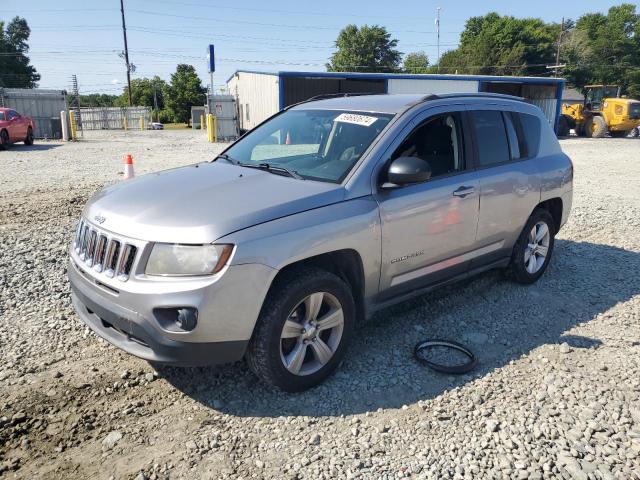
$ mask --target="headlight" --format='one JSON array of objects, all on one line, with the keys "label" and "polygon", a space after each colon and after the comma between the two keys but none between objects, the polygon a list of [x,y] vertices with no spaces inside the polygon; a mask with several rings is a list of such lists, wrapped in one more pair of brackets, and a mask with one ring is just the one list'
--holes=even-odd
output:
[{"label": "headlight", "polygon": [[217,273],[224,267],[233,249],[233,245],[188,245],[156,243],[153,248],[146,265],[145,274],[150,275],[185,276],[192,275],[205,275]]}]

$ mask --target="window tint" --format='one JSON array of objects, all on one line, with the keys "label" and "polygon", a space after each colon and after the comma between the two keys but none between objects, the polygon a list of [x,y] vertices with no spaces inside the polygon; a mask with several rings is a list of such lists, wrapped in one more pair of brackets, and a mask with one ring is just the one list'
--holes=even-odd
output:
[{"label": "window tint", "polygon": [[540,142],[541,132],[541,122],[539,117],[532,115],[520,113],[515,114],[519,117],[524,137],[526,141],[527,150],[527,158],[531,158],[537,156]]},{"label": "window tint", "polygon": [[505,162],[510,160],[510,154],[506,131],[501,111],[470,111],[472,120],[476,133],[476,142],[478,147],[479,163],[480,166],[487,166]]},{"label": "window tint", "polygon": [[422,159],[429,163],[432,171],[432,178],[463,170],[464,166],[463,158],[461,125],[458,114],[447,114],[428,120],[411,133],[394,153],[392,160],[401,156],[414,156]]},{"label": "window tint", "polygon": [[509,144],[511,159],[516,160],[524,157],[521,153],[520,144],[512,118],[511,112],[506,112],[504,116],[505,124],[506,126]]}]

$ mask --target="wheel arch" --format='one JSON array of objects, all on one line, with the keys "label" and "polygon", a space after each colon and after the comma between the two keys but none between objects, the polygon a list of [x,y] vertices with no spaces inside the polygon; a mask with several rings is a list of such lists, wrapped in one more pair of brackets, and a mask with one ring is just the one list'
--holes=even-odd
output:
[{"label": "wheel arch", "polygon": [[293,262],[281,268],[274,278],[267,293],[269,295],[279,280],[286,274],[298,268],[313,267],[327,271],[336,275],[346,282],[351,290],[356,308],[357,320],[360,321],[365,318],[364,297],[365,288],[364,269],[362,259],[359,253],[353,249],[343,249],[316,255]]},{"label": "wheel arch", "polygon": [[545,210],[549,212],[553,219],[554,223],[554,233],[558,233],[562,221],[563,207],[563,200],[559,197],[554,197],[541,202],[535,208],[540,208]]}]

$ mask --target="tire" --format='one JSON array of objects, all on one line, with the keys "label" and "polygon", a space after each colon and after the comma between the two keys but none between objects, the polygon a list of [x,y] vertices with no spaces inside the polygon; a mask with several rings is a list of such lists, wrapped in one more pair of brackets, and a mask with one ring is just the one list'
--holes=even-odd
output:
[{"label": "tire", "polygon": [[596,115],[590,118],[586,121],[584,126],[585,136],[592,138],[603,138],[607,132],[607,128],[605,120],[601,117]]},{"label": "tire", "polygon": [[[540,208],[536,208],[533,212],[522,231],[514,247],[510,264],[508,268],[508,273],[511,278],[517,282],[523,284],[531,284],[537,281],[546,269],[549,263],[553,252],[555,236],[555,227],[553,219],[549,212]],[[533,229],[536,228],[537,232],[541,233],[542,224],[546,226],[548,234],[540,243],[534,242],[536,252],[531,253],[530,241]],[[546,254],[543,258],[541,254],[543,251],[538,247],[546,247]],[[531,256],[534,257],[533,261],[535,265],[532,264]]]},{"label": "tire", "polygon": [[639,127],[635,127],[637,128],[632,129],[630,134],[632,138],[637,138],[640,134]]},{"label": "tire", "polygon": [[[319,268],[309,267],[292,270],[276,280],[265,301],[248,347],[246,359],[251,370],[264,382],[288,392],[302,391],[317,385],[325,379],[336,369],[343,357],[353,332],[356,317],[354,300],[350,288],[340,277]],[[342,325],[320,330],[320,322],[330,318],[334,324],[339,321],[338,307],[342,312]],[[312,324],[314,306],[319,303],[320,307],[316,307],[317,330]],[[303,323],[308,329],[301,330]],[[288,331],[283,330],[286,323]]]},{"label": "tire", "polygon": [[616,138],[624,138],[628,136],[630,134],[631,130],[625,130],[623,131],[611,131],[610,133],[611,137]]},{"label": "tire", "polygon": [[5,129],[0,132],[0,150],[4,150],[8,149],[10,145],[8,133]]},{"label": "tire", "polygon": [[34,141],[34,137],[32,128],[30,127],[29,126],[27,133],[27,135],[24,141],[24,144],[28,146],[33,145]]},{"label": "tire", "polygon": [[558,128],[558,137],[565,137],[569,136],[570,132],[570,125],[569,121],[565,115],[561,115],[559,119]]}]

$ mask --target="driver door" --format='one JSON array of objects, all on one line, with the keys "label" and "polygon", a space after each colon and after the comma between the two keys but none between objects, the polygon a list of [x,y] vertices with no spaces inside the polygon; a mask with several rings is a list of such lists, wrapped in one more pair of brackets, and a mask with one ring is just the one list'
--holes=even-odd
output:
[{"label": "driver door", "polygon": [[382,241],[382,262],[380,284],[381,299],[440,282],[448,278],[464,273],[468,270],[474,249],[479,211],[479,176],[472,167],[470,135],[466,130],[466,115],[463,105],[456,109],[430,109],[411,124],[390,149],[390,160],[402,156],[417,156],[428,162],[432,171],[432,177],[425,182],[391,189],[383,189],[379,187],[376,195],[381,217]]}]

